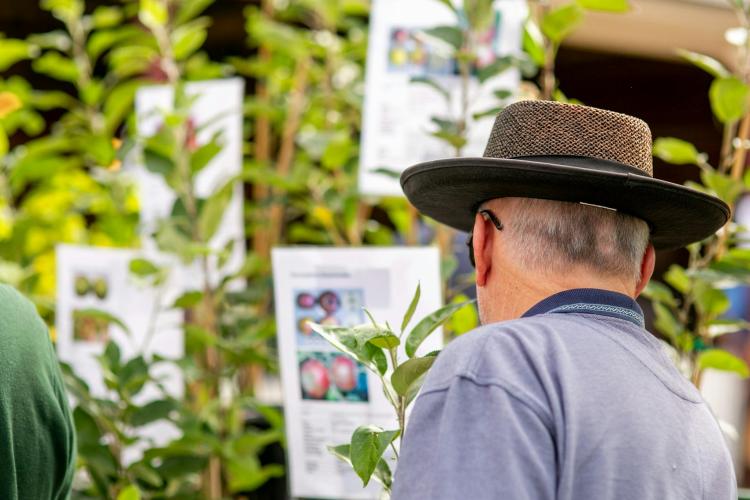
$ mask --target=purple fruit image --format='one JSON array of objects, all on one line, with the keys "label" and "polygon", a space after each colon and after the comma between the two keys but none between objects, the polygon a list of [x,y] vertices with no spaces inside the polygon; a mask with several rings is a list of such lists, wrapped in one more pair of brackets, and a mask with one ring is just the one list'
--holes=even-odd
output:
[{"label": "purple fruit image", "polygon": [[318,298],[318,302],[320,306],[328,315],[332,315],[339,309],[341,302],[339,296],[335,292],[331,291],[324,291]]},{"label": "purple fruit image", "polygon": [[316,301],[314,296],[312,294],[303,292],[297,295],[297,303],[300,308],[308,309],[313,307]]}]

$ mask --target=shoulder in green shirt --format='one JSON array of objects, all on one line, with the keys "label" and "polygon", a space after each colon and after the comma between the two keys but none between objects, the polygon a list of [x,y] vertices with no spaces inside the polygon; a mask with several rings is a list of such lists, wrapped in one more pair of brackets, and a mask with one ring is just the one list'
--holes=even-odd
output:
[{"label": "shoulder in green shirt", "polygon": [[4,500],[60,500],[68,498],[73,478],[75,461],[75,433],[58,363],[47,329],[32,303],[9,286],[0,285],[0,497]]}]

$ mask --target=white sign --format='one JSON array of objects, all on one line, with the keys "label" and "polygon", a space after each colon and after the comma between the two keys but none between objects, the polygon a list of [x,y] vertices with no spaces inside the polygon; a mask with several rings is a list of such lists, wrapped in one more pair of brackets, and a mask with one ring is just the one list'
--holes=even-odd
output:
[{"label": "white sign", "polygon": [[[456,24],[455,15],[445,6],[434,0],[373,0],[368,48],[359,176],[359,190],[363,195],[403,195],[398,180],[373,170],[384,168],[399,172],[416,163],[455,156],[455,151],[444,142],[429,134],[437,128],[431,124],[431,118],[457,116],[460,108],[460,82],[456,63],[445,46],[426,36],[424,30],[439,26]],[[490,28],[480,39],[478,68],[488,66],[499,56],[521,54],[522,25],[527,15],[526,2],[522,0],[495,0],[496,13]],[[519,70],[512,68],[485,82],[480,90],[477,80],[472,78],[469,88],[470,114],[483,112],[497,106],[498,100],[493,93],[498,90],[516,90],[520,81]],[[462,153],[466,156],[482,156],[495,116],[490,115],[476,120],[469,119],[469,137]],[[411,82],[412,77],[429,77],[451,93],[451,105],[432,87]]]},{"label": "white sign", "polygon": [[[202,198],[206,198],[233,177],[242,174],[242,117],[244,84],[241,78],[189,82],[184,90],[188,96],[195,96],[189,119],[189,131],[185,147],[195,149],[208,142],[215,134],[219,134],[222,149],[196,177],[196,195]],[[160,175],[151,172],[139,164],[133,170],[139,192],[141,225],[144,249],[155,249],[156,245],[151,236],[160,220],[169,216],[175,201],[175,195]],[[212,249],[221,249],[230,241],[235,241],[232,254],[224,268],[224,275],[240,269],[244,260],[244,243],[243,195],[241,183],[237,183],[233,197],[211,242]],[[164,115],[173,107],[173,88],[162,85],[144,87],[138,90],[135,101],[138,136],[149,137],[155,134],[163,125]],[[201,276],[196,272],[193,276]]]},{"label": "white sign", "polygon": [[[139,355],[150,360],[155,354],[170,359],[184,358],[184,342],[182,328],[182,311],[170,308],[183,289],[181,273],[173,272],[162,286],[154,289],[141,282],[129,272],[130,261],[140,257],[159,265],[165,264],[165,259],[139,251],[67,245],[58,245],[56,249],[57,288],[56,307],[56,347],[60,359],[70,364],[74,372],[86,382],[95,397],[107,397],[108,393],[97,357],[103,353],[108,343],[113,341],[120,349],[123,363]],[[151,368],[151,376],[159,379],[167,392],[175,398],[182,398],[184,390],[181,373],[178,366],[160,362]],[[176,429],[162,421],[143,427],[139,435],[153,440],[155,444],[164,444],[178,435]],[[141,404],[162,397],[162,393],[152,384],[147,384],[137,396],[134,402]],[[102,311],[120,320],[128,331],[101,316],[97,316],[90,311]],[[125,458],[136,459],[138,454]]]},{"label": "white sign", "polygon": [[[363,489],[362,483],[349,466],[330,454],[326,446],[349,443],[352,433],[359,425],[374,424],[389,429],[399,428],[393,411],[383,394],[379,379],[354,360],[338,351],[306,325],[308,321],[324,324],[350,326],[368,322],[362,307],[367,307],[377,321],[399,325],[419,282],[421,286],[421,300],[413,318],[415,322],[441,306],[441,288],[438,250],[434,248],[282,248],[272,250],[274,277],[277,329],[286,425],[289,473],[292,498],[306,497],[344,499],[378,499],[380,487],[374,483]],[[442,333],[436,332],[420,348],[421,355],[442,347]]]}]

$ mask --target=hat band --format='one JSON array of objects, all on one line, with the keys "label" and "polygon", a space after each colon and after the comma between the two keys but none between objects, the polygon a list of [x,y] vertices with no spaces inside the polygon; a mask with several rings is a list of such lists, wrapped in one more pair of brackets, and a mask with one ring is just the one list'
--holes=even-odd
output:
[{"label": "hat band", "polygon": [[569,166],[614,173],[631,174],[652,178],[652,175],[636,167],[626,164],[620,163],[615,161],[585,156],[553,155],[534,155],[532,156],[523,156],[508,158],[510,159]]}]

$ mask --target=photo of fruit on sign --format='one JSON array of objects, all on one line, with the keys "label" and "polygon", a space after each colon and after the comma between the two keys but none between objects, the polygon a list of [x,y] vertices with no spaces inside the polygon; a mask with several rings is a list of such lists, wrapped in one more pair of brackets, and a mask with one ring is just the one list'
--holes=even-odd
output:
[{"label": "photo of fruit on sign", "polygon": [[318,347],[322,349],[329,347],[327,342],[314,332],[309,325],[310,322],[333,326],[353,326],[364,322],[363,301],[363,294],[361,289],[310,289],[306,290],[295,290],[294,295],[295,318],[297,333],[297,347]]},{"label": "photo of fruit on sign", "polygon": [[333,352],[298,352],[300,383],[303,399],[310,400],[364,402],[368,401],[367,373],[364,367],[344,354]]}]

